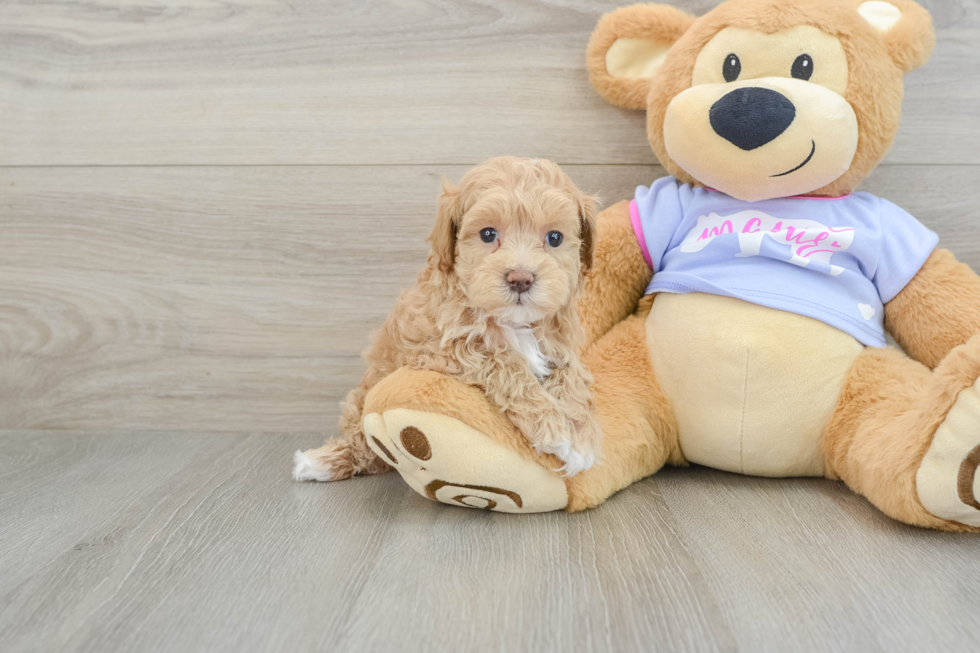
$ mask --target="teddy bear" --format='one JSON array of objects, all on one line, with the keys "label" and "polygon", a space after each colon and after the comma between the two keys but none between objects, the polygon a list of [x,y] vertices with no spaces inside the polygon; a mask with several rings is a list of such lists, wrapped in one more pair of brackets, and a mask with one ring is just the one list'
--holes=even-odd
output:
[{"label": "teddy bear", "polygon": [[[897,205],[856,189],[887,153],[899,125],[904,75],[928,61],[935,39],[929,13],[911,0],[728,0],[697,19],[668,5],[642,4],[619,9],[601,18],[587,47],[587,65],[592,85],[604,99],[620,107],[646,111],[648,141],[669,175],[637,189],[633,198],[611,205],[598,217],[593,266],[577,310],[589,337],[583,355],[595,378],[593,394],[603,433],[601,464],[568,478],[559,472],[560,460],[537,452],[480,390],[432,371],[400,369],[379,383],[367,396],[362,424],[374,448],[422,496],[449,504],[506,512],[577,511],[597,506],[617,491],[669,465],[697,464],[741,474],[775,477],[816,476],[842,481],[890,517],[909,524],[948,531],[980,531],[980,277],[937,244],[938,237]],[[903,349],[886,346],[886,330]]]}]

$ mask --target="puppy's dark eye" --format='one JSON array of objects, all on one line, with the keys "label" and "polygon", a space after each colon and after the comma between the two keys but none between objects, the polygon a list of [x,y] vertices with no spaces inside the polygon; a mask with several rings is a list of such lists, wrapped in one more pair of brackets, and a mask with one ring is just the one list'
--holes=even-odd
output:
[{"label": "puppy's dark eye", "polygon": [[723,73],[724,79],[728,82],[733,82],[739,77],[741,70],[741,63],[739,57],[733,53],[727,56],[723,68]]},{"label": "puppy's dark eye", "polygon": [[486,228],[480,231],[480,237],[482,241],[486,243],[490,243],[494,242],[497,238],[497,233],[496,229],[492,228]]},{"label": "puppy's dark eye", "polygon": [[791,72],[792,77],[806,81],[810,79],[814,71],[814,66],[812,58],[806,54],[802,54],[794,61]]},{"label": "puppy's dark eye", "polygon": [[556,231],[552,231],[547,234],[547,238],[546,239],[549,246],[557,248],[563,241],[563,236],[561,232]]}]

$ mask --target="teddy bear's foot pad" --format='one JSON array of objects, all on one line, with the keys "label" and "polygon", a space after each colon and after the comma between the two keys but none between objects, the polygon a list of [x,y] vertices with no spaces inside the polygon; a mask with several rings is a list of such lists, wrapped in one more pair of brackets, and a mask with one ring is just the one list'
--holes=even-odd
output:
[{"label": "teddy bear's foot pad", "polygon": [[410,487],[424,497],[452,505],[511,513],[547,512],[565,508],[568,502],[566,486],[561,478],[540,465],[501,445],[482,433],[459,421],[445,415],[400,408],[379,413],[371,413],[364,416],[363,429],[372,450],[397,470]]},{"label": "teddy bear's foot pad", "polygon": [[938,517],[980,528],[980,477],[977,473],[980,462],[980,379],[974,385],[963,390],[944,421],[939,427],[917,473],[916,484],[919,500],[927,510]]}]

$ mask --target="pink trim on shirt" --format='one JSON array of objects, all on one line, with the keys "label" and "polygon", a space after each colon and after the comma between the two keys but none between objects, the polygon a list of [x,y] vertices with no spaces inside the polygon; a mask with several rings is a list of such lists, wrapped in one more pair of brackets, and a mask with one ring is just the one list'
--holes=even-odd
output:
[{"label": "pink trim on shirt", "polygon": [[792,196],[787,199],[813,200],[814,201],[838,201],[850,198],[852,194],[845,194],[847,195],[836,197],[808,196]]},{"label": "pink trim on shirt", "polygon": [[[846,199],[852,196],[852,194],[848,194],[843,196],[837,197],[806,196],[792,196],[785,198],[771,198],[774,199],[795,199],[821,201],[838,201]],[[711,192],[721,193],[723,192],[706,186],[704,188]]]},{"label": "pink trim on shirt", "polygon": [[652,270],[654,267],[643,232],[640,216],[635,198],[629,204],[632,226],[645,261]]}]

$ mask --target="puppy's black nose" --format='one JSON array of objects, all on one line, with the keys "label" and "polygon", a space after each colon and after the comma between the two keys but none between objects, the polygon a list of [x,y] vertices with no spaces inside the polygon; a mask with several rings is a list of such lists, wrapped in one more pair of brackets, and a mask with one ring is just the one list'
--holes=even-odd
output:
[{"label": "puppy's black nose", "polygon": [[518,293],[522,293],[528,291],[531,287],[534,281],[534,275],[527,271],[523,270],[512,270],[507,273],[505,278],[511,290]]},{"label": "puppy's black nose", "polygon": [[715,132],[741,149],[748,151],[762,146],[772,141],[782,134],[794,121],[796,113],[795,105],[782,94],[766,88],[756,87],[738,88],[725,95],[712,106],[709,112],[710,123]]}]

